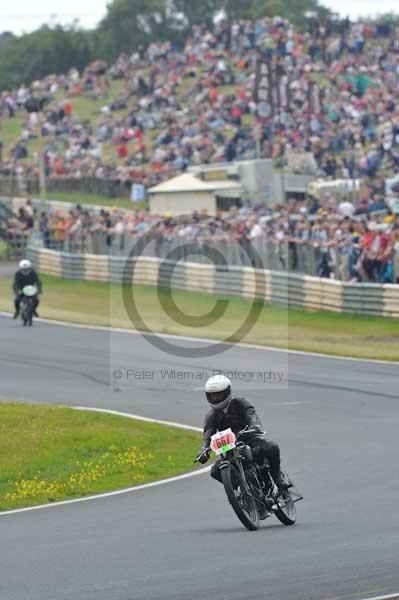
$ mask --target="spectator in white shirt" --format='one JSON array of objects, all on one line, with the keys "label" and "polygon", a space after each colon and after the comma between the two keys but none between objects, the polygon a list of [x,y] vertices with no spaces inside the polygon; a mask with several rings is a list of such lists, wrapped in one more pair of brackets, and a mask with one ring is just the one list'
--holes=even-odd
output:
[{"label": "spectator in white shirt", "polygon": [[354,206],[351,202],[347,200],[343,200],[339,205],[338,209],[341,216],[346,217],[352,218],[354,214],[355,210]]}]

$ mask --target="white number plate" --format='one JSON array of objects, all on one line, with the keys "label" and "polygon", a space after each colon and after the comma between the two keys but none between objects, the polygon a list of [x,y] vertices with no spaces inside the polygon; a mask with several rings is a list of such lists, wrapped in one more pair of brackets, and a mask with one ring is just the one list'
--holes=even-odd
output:
[{"label": "white number plate", "polygon": [[212,436],[211,441],[211,448],[218,456],[232,450],[236,447],[236,436],[231,429],[228,429],[223,431],[219,432]]}]

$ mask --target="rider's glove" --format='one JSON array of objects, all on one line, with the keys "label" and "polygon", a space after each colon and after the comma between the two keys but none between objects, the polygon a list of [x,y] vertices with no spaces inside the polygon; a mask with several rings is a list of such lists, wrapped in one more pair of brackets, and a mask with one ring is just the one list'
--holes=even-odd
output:
[{"label": "rider's glove", "polygon": [[258,426],[255,425],[250,428],[255,432],[253,433],[259,434],[263,434],[263,433],[262,429]]},{"label": "rider's glove", "polygon": [[196,460],[198,462],[201,464],[205,464],[208,462],[210,455],[211,452],[209,448],[204,448],[198,456]]}]

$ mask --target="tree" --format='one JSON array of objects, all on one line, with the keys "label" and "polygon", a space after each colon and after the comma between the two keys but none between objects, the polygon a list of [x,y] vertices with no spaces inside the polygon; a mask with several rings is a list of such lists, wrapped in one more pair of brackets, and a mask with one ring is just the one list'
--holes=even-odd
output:
[{"label": "tree", "polygon": [[222,8],[229,19],[243,18],[250,19],[258,19],[264,16],[280,16],[288,18],[293,21],[298,22],[303,21],[306,12],[310,11],[315,12],[323,16],[330,14],[329,10],[319,4],[318,0],[247,0],[243,3],[242,0],[221,0]]},{"label": "tree", "polygon": [[163,0],[114,0],[107,8],[107,13],[99,26],[99,36],[103,53],[110,58],[115,58],[122,52],[128,52],[141,46],[145,46],[155,39],[162,40],[167,32],[166,14]]},{"label": "tree", "polygon": [[99,27],[102,49],[106,56],[115,58],[119,53],[131,51],[141,45],[145,46],[154,41],[170,41],[181,45],[194,24],[202,24],[211,25],[215,15],[221,7],[221,0],[115,0],[107,6],[107,14],[101,22]]},{"label": "tree", "polygon": [[194,25],[203,24],[210,26],[213,22],[213,18],[220,9],[221,8],[221,4],[220,0],[170,0],[169,5],[169,12],[182,22],[185,29],[190,30]]},{"label": "tree", "polygon": [[44,25],[35,32],[19,36],[0,36],[0,89],[14,88],[22,83],[28,84],[51,73],[64,73],[74,66],[82,70],[93,57],[94,51],[90,33],[79,29],[74,25],[66,29],[59,25],[54,28]]}]

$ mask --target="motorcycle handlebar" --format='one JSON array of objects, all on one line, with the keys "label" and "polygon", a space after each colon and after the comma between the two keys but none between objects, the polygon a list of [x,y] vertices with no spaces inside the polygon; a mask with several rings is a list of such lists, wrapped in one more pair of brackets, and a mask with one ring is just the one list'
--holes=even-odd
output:
[{"label": "motorcycle handlebar", "polygon": [[262,434],[262,432],[260,429],[256,428],[251,428],[247,427],[241,431],[237,434],[237,438],[242,437],[246,435]]},{"label": "motorcycle handlebar", "polygon": [[[237,433],[237,439],[246,435],[258,435],[263,433],[260,429],[256,428],[249,428],[249,426],[248,426],[244,428],[244,429]],[[199,459],[203,456],[210,453],[210,449],[206,449],[200,454],[199,454],[193,462],[193,464],[196,464],[200,462]]]}]

